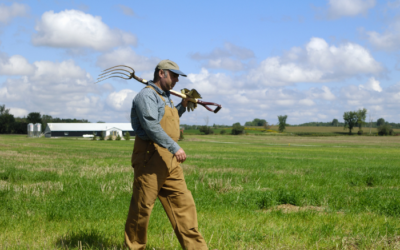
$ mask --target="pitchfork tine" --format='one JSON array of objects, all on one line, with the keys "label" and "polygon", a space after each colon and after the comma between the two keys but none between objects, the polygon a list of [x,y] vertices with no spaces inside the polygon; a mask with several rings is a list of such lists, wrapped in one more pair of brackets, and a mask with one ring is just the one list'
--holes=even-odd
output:
[{"label": "pitchfork tine", "polygon": [[[126,77],[131,77],[131,74],[129,74],[129,75],[122,72],[119,72],[115,70],[113,71],[111,71],[105,72],[99,75],[99,78],[105,76],[109,75],[110,74],[122,74],[128,76]],[[131,72],[125,71],[129,73]]]},{"label": "pitchfork tine", "polygon": [[128,66],[124,65],[116,65],[118,66],[114,66],[104,70],[102,71],[106,71],[117,67],[125,67],[129,68],[134,72],[136,71],[132,68]]},{"label": "pitchfork tine", "polygon": [[99,79],[98,77],[97,82],[94,83],[97,83],[103,81],[110,78],[115,77],[121,78],[127,80],[129,80],[129,78],[125,78],[120,76],[108,76],[108,77],[101,79]]},{"label": "pitchfork tine", "polygon": [[[104,75],[100,77],[98,77],[98,79],[105,78],[111,76],[115,74],[119,74],[127,76],[129,78],[125,78],[128,80],[130,79],[130,75],[124,74],[126,73],[117,72],[114,72],[110,73],[106,75]],[[123,76],[118,76],[121,77]]]},{"label": "pitchfork tine", "polygon": [[129,71],[124,69],[120,69],[116,68],[118,69],[113,69],[105,71],[101,74],[99,76],[107,74],[116,71],[114,72],[119,71],[124,71],[130,73],[128,74],[132,74],[133,73]]}]

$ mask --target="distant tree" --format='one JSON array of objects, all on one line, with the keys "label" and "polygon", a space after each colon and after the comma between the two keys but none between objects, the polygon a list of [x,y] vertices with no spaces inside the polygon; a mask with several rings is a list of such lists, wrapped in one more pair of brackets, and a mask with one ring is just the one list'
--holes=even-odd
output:
[{"label": "distant tree", "polygon": [[105,140],[104,135],[105,132],[101,131],[103,132],[100,132],[99,140]]},{"label": "distant tree", "polygon": [[380,135],[393,135],[394,132],[393,131],[392,127],[388,124],[385,124],[381,125],[377,128],[379,136]]},{"label": "distant tree", "polygon": [[15,129],[14,128],[15,123],[15,119],[13,115],[9,113],[9,109],[6,108],[5,105],[0,105],[0,133],[13,133]]},{"label": "distant tree", "polygon": [[225,129],[221,129],[220,133],[221,135],[226,134],[226,130]]},{"label": "distant tree", "polygon": [[384,118],[379,118],[377,121],[377,126],[380,126],[385,124],[385,122]]},{"label": "distant tree", "polygon": [[205,126],[201,126],[199,129],[200,132],[206,134],[204,135],[212,134],[215,132],[210,128],[212,127]]},{"label": "distant tree", "polygon": [[124,138],[127,142],[128,141],[130,140],[130,133],[128,132],[126,132]]},{"label": "distant tree", "polygon": [[264,129],[271,129],[271,125],[269,125],[269,124],[266,120],[265,123],[263,125]]},{"label": "distant tree", "polygon": [[365,121],[366,119],[367,109],[363,108],[364,109],[359,109],[357,112],[357,124],[359,128],[359,134],[362,134],[363,133],[362,128],[363,125],[367,123]]},{"label": "distant tree", "polygon": [[358,119],[357,114],[357,112],[349,111],[350,112],[345,112],[343,116],[344,122],[344,129],[347,128],[349,129],[349,134],[352,134],[352,130],[357,124]]},{"label": "distant tree", "polygon": [[27,118],[27,122],[30,123],[36,124],[37,123],[42,123],[42,119],[40,113],[41,112],[32,112],[28,114]]},{"label": "distant tree", "polygon": [[335,118],[335,119],[332,120],[332,126],[336,126],[337,127],[339,123],[338,121],[339,120]]},{"label": "distant tree", "polygon": [[96,123],[106,123],[103,121],[99,121]]},{"label": "distant tree", "polygon": [[287,117],[287,115],[283,115],[285,116],[278,116],[279,123],[278,127],[279,126],[278,130],[282,133],[285,129],[288,124],[286,123]]},{"label": "distant tree", "polygon": [[118,132],[116,139],[118,141],[122,140],[121,139],[121,137]]},{"label": "distant tree", "polygon": [[236,124],[235,122],[232,126],[232,135],[238,135],[243,134],[244,129],[243,125],[242,127],[238,121]]},{"label": "distant tree", "polygon": [[263,126],[264,124],[265,122],[266,124],[266,120],[264,119],[255,118],[254,120],[250,122],[251,121],[246,122],[245,125],[246,126]]}]

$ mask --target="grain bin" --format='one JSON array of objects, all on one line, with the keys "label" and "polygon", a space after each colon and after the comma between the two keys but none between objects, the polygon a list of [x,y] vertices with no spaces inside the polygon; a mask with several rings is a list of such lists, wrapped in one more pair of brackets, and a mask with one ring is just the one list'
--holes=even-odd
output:
[{"label": "grain bin", "polygon": [[41,133],[41,125],[40,123],[36,123],[35,125],[34,123],[34,137],[40,137]]},{"label": "grain bin", "polygon": [[27,126],[27,133],[28,137],[33,137],[34,135],[33,136],[34,132],[34,125],[31,123],[30,122]]}]

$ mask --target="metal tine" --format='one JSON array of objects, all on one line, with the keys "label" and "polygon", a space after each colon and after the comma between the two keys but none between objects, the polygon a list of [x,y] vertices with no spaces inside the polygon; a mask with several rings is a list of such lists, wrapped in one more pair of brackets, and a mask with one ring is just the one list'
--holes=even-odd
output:
[{"label": "metal tine", "polygon": [[108,77],[101,79],[96,79],[98,80],[94,83],[97,83],[108,79],[114,77],[123,78],[121,79],[129,80],[129,78],[125,78],[120,76],[108,76]]},{"label": "metal tine", "polygon": [[131,76],[121,72],[108,72],[108,74],[100,76],[97,78],[100,79],[101,78],[110,76],[114,74],[121,74],[126,76],[129,77],[128,79],[132,78],[131,77]]},{"label": "metal tine", "polygon": [[132,68],[128,66],[124,65],[116,65],[118,66],[114,66],[104,70],[102,71],[107,71],[114,68],[119,67],[125,67],[129,68],[134,72],[136,71]]},{"label": "metal tine", "polygon": [[118,69],[110,69],[106,71],[103,71],[102,75],[101,73],[100,76],[103,75],[107,74],[114,71],[119,71],[117,70],[128,72],[130,74],[131,74],[133,73],[129,71],[124,69],[120,69],[116,68]]}]

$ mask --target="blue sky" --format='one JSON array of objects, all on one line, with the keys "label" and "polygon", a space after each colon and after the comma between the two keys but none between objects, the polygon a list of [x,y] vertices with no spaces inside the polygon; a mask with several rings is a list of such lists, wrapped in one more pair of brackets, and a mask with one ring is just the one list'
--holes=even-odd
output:
[{"label": "blue sky", "polygon": [[201,107],[183,116],[180,123],[193,124],[231,124],[261,118],[273,124],[277,122],[277,115],[288,115],[288,123],[295,124],[312,121],[328,122],[335,118],[342,120],[343,112],[365,108],[369,111],[368,119],[376,120],[381,117],[391,122],[400,122],[399,112],[400,96],[400,11],[400,0],[329,0],[325,1],[81,1],[0,1],[0,104],[5,104],[15,116],[22,117],[32,111],[63,118],[82,118],[91,121],[128,122],[132,99],[144,86],[136,81],[108,80],[94,85],[95,80],[104,68],[120,64],[128,65],[136,69],[137,75],[150,80],[155,66],[161,59],[170,59],[178,63],[182,71],[188,74],[187,78],[181,77],[175,89],[196,88],[202,95],[204,100],[221,103],[224,107],[218,114],[210,113]]}]

